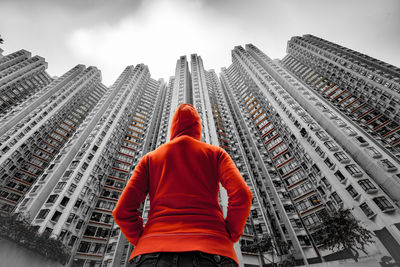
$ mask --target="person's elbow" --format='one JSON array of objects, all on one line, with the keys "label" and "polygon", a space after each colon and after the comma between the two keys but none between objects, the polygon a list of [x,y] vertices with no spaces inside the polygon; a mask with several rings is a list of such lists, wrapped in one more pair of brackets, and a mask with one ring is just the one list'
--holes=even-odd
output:
[{"label": "person's elbow", "polygon": [[245,197],[245,201],[248,206],[251,206],[253,195],[250,189],[248,188],[244,191],[246,191]]},{"label": "person's elbow", "polygon": [[123,220],[123,214],[122,210],[118,205],[112,212],[112,213],[114,220],[118,225],[120,221]]},{"label": "person's elbow", "polygon": [[240,190],[237,191],[237,198],[241,204],[242,205],[248,207],[252,206],[251,205],[252,200],[253,196],[251,190],[247,187],[245,187]]}]

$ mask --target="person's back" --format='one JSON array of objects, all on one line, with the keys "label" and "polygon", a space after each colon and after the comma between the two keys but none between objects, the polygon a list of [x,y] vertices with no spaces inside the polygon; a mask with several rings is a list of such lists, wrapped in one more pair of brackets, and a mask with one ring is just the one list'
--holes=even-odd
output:
[{"label": "person's back", "polygon": [[[135,263],[140,263],[142,254],[151,255],[155,261],[160,257],[159,253],[149,254],[156,252],[175,252],[198,251],[205,257],[210,254],[222,256],[237,260],[232,244],[239,239],[250,210],[251,198],[251,193],[229,155],[219,147],[200,142],[201,126],[200,116],[191,104],[181,104],[174,115],[171,126],[171,136],[170,141],[144,156],[138,164],[128,184],[124,190],[113,213],[115,220],[130,243],[136,246],[130,257],[135,259]],[[220,182],[227,190],[229,198],[228,214],[225,220],[219,204],[218,195]],[[146,225],[143,230],[143,222],[137,209],[145,198],[149,192],[150,209]]]}]

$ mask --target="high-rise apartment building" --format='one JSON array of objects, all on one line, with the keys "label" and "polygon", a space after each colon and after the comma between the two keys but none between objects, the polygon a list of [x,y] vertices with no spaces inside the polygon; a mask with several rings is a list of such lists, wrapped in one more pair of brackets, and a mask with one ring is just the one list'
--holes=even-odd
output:
[{"label": "high-rise apartment building", "polygon": [[[386,193],[387,197],[380,196],[361,181],[357,182],[362,186],[363,191],[367,191],[368,197],[356,204],[361,207],[370,219],[368,223],[393,257],[399,262],[400,258],[398,254],[400,240],[398,236],[400,225],[395,216],[398,212],[400,191],[399,148],[400,139],[399,132],[399,109],[400,69],[396,67],[352,50],[311,35],[306,35],[302,37],[293,37],[288,44],[288,55],[281,61],[284,68],[297,78],[305,89],[301,94],[294,92],[299,102],[338,142],[381,189]],[[315,97],[320,104],[317,112],[316,107],[305,94],[309,94],[310,98]]]},{"label": "high-rise apartment building", "polygon": [[[237,46],[232,53],[232,65],[222,71],[221,78],[223,85],[229,86],[239,110],[244,119],[244,124],[249,129],[248,134],[255,143],[254,151],[262,156],[261,169],[265,169],[258,189],[266,189],[265,193],[258,191],[259,197],[266,199],[265,207],[270,219],[271,231],[276,239],[276,244],[282,241],[289,245],[289,251],[275,251],[278,253],[293,255],[297,263],[311,263],[320,261],[322,256],[326,260],[339,259],[345,256],[321,249],[322,241],[316,230],[324,213],[341,208],[351,209],[353,216],[369,229],[376,233],[376,243],[368,247],[366,258],[376,258],[389,255],[398,260],[397,252],[400,248],[400,220],[397,203],[399,194],[396,162],[391,154],[386,152],[375,142],[370,139],[353,121],[346,119],[343,111],[334,109],[325,98],[318,96],[308,85],[297,79],[278,62],[272,60],[253,45],[246,45],[246,49]],[[384,167],[387,161],[391,164],[389,168]],[[375,155],[372,151],[378,151]]]},{"label": "high-rise apartment building", "polygon": [[[16,109],[6,115],[1,122],[0,136],[0,210],[10,212],[14,210],[17,205],[31,188],[31,193],[35,192],[43,187],[37,181],[45,181],[47,176],[43,175],[46,169],[52,170],[56,164],[50,164],[56,157],[60,150],[74,134],[102,96],[108,89],[100,83],[101,76],[100,71],[93,67],[86,67],[82,65],[78,65],[61,77],[55,80],[32,96]],[[26,204],[29,199],[27,197],[22,204]]]},{"label": "high-rise apartment building", "polygon": [[18,106],[33,95],[38,92],[44,87],[49,84],[52,80],[45,70],[47,69],[47,64],[43,58],[38,56],[31,57],[31,53],[25,50],[21,50],[5,56],[0,56],[0,121],[7,114],[12,114],[18,111]]},{"label": "high-rise apartment building", "polygon": [[[255,224],[255,232],[259,235],[268,234],[274,238],[274,251],[270,254],[285,255],[292,254],[299,263],[308,258],[318,258],[320,253],[313,241],[315,238],[309,228],[303,223],[299,213],[303,212],[304,217],[314,214],[321,215],[326,212],[326,208],[311,178],[321,171],[318,166],[304,160],[305,145],[297,141],[302,136],[295,126],[285,121],[282,112],[267,89],[279,86],[265,69],[261,67],[248,51],[241,47],[236,47],[232,52],[232,65],[222,71],[221,78],[222,84],[231,98],[232,108],[237,115],[237,120],[242,130],[240,137],[248,152],[248,158],[252,158],[250,176],[246,178],[256,185],[255,196],[262,204],[262,211],[266,216],[266,225]],[[251,217],[256,219],[260,215],[252,209]],[[241,244],[253,243],[253,240],[241,239]],[[293,199],[299,200],[298,208],[293,204]],[[244,250],[244,254],[248,259],[251,254]],[[277,244],[287,244],[286,247]]]},{"label": "high-rise apartment building", "polygon": [[[157,105],[163,95],[164,83],[151,80],[148,67],[141,65],[127,67],[114,84],[108,89],[93,81],[87,79],[93,88],[106,89],[102,92],[91,92],[97,99],[93,106],[85,110],[72,108],[72,114],[77,115],[84,111],[88,112],[78,125],[74,124],[74,131],[55,158],[49,159],[49,165],[18,207],[17,211],[29,213],[32,225],[38,229],[39,233],[44,233],[61,241],[74,253],[70,261],[70,265],[87,266],[119,266],[126,263],[129,244],[122,235],[117,225],[113,222],[111,213],[136,163],[141,156],[155,147],[154,139],[157,135],[156,123],[160,110]],[[91,101],[91,94],[78,98],[84,101]]]},{"label": "high-rise apartment building", "polygon": [[[360,165],[385,191],[398,205],[400,198],[400,171],[397,167],[400,162],[400,153],[399,116],[400,69],[362,54],[310,35],[302,37],[293,37],[288,44],[288,54],[282,61],[283,66],[304,84],[307,85],[305,90],[319,98],[323,97],[326,110],[316,120],[332,135],[352,154]],[[316,110],[314,105],[310,105],[303,99],[303,105],[307,106],[309,112],[315,116],[321,110]],[[332,120],[332,116],[338,116],[337,120]]]},{"label": "high-rise apartment building", "polygon": [[[68,266],[127,266],[132,247],[114,222],[111,213],[125,185],[141,157],[169,140],[171,119],[179,104],[190,103],[197,109],[202,121],[201,141],[224,148],[234,161],[253,194],[251,210],[241,240],[234,247],[242,266],[259,266],[263,263],[287,261],[294,266],[349,258],[349,254],[323,249],[319,226],[324,215],[341,208],[350,209],[352,214],[362,225],[375,233],[375,243],[366,247],[367,255],[360,250],[360,261],[375,267],[383,256],[390,256],[399,262],[400,240],[400,172],[398,96],[400,88],[400,72],[398,68],[313,36],[293,37],[288,44],[288,54],[281,60],[273,60],[252,44],[232,49],[232,64],[218,74],[213,70],[206,71],[201,57],[195,54],[179,57],[174,74],[167,82],[151,79],[148,67],[142,64],[127,67],[109,89],[101,84],[100,71],[93,67],[77,66],[59,78],[51,79],[44,71],[45,61],[39,57],[37,71],[27,76],[19,69],[37,70],[28,63],[19,65],[10,55],[0,58],[0,71],[9,69],[15,81],[14,87],[7,86],[6,103],[0,124],[0,209],[4,212],[20,212],[29,215],[29,221],[38,231],[63,242],[72,252]],[[251,245],[269,238],[273,244],[268,252],[254,251]],[[222,209],[225,213],[229,201],[225,190],[221,187],[220,200]],[[30,90],[13,91],[30,79],[36,82]],[[147,198],[142,206],[142,214],[145,222],[150,206]],[[23,63],[31,57],[28,52],[18,51]]]},{"label": "high-rise apartment building", "polygon": [[[168,125],[171,123],[174,111],[176,107],[183,103],[192,103],[192,94],[191,81],[189,67],[188,62],[186,56],[182,56],[177,60],[175,72],[175,76],[170,78],[170,86],[172,86],[170,94],[171,94],[170,99],[168,102],[169,106],[169,116]],[[167,130],[166,137],[169,138],[170,134],[170,130],[168,127]],[[173,112],[170,112],[171,108]]]},{"label": "high-rise apartment building", "polygon": [[[114,113],[119,113],[116,118],[109,117],[109,121],[114,121],[120,127],[109,127],[117,135],[106,137],[107,142],[115,142],[115,147],[108,152],[108,158],[102,158],[110,163],[109,167],[104,169],[103,180],[100,184],[100,194],[96,195],[93,210],[90,214],[88,223],[83,231],[73,259],[74,263],[78,266],[126,266],[130,255],[130,245],[114,222],[111,213],[115,206],[119,196],[140,158],[155,148],[155,139],[158,134],[158,120],[161,110],[159,106],[165,90],[165,84],[161,81],[156,81],[150,78],[148,67],[141,64],[136,67],[136,77],[128,74],[124,90],[125,96],[118,101],[124,105],[123,109],[116,107]],[[99,154],[103,157],[106,147]],[[149,211],[143,208],[144,213]],[[96,162],[101,166],[102,162]],[[93,202],[88,199],[88,203]]]}]

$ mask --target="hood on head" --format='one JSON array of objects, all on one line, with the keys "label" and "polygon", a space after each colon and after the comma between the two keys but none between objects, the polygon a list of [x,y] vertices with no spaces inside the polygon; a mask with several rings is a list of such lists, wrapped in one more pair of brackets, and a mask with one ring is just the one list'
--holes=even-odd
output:
[{"label": "hood on head", "polygon": [[198,140],[201,140],[201,119],[197,111],[192,104],[180,104],[176,110],[173,116],[170,128],[170,141],[176,137],[183,135],[188,135]]}]

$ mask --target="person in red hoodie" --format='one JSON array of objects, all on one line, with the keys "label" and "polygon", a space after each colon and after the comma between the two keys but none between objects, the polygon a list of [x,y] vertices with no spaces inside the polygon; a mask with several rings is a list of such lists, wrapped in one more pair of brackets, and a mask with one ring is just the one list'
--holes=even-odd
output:
[{"label": "person in red hoodie", "polygon": [[[142,157],[123,191],[113,212],[114,219],[127,239],[135,247],[130,256],[130,262],[135,266],[238,266],[238,260],[232,244],[238,241],[241,235],[250,211],[252,193],[229,155],[220,147],[201,142],[201,119],[195,108],[189,104],[181,104],[174,113],[170,129],[170,141]],[[226,189],[228,196],[227,215],[225,219],[219,203],[219,182]],[[150,207],[147,223],[143,227],[143,220],[138,209],[149,193]]]}]

